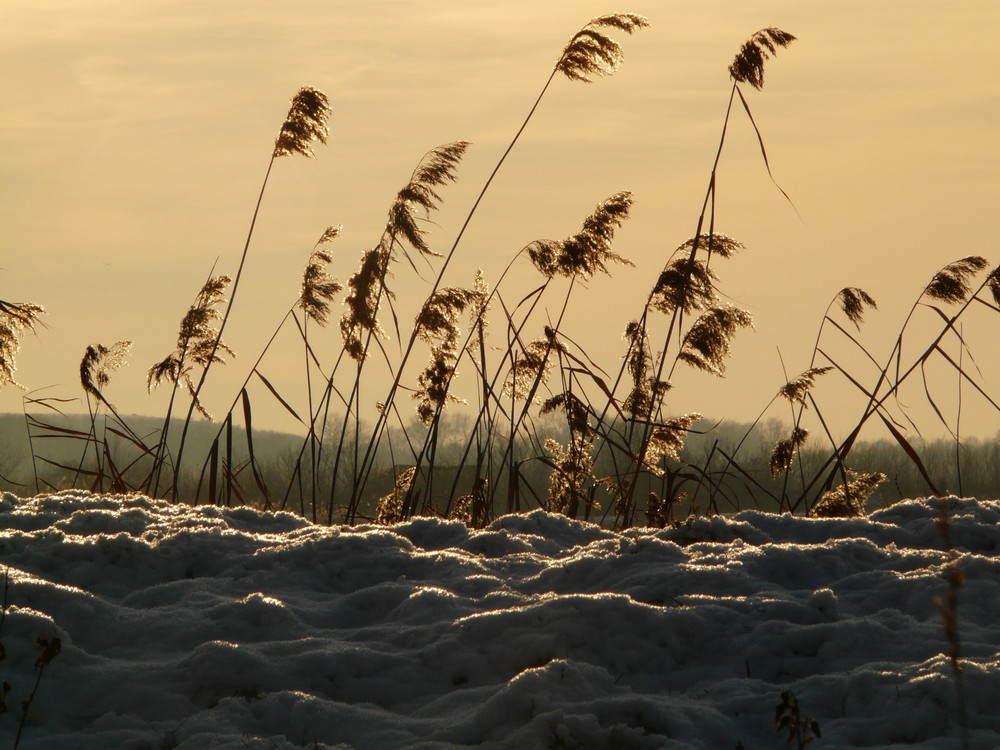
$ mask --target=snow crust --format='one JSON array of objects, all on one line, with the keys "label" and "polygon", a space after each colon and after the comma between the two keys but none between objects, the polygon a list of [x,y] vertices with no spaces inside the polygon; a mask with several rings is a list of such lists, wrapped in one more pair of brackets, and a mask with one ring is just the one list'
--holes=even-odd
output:
[{"label": "snow crust", "polygon": [[[46,667],[20,741],[23,750],[291,749],[512,748],[785,748],[774,728],[775,707],[786,689],[823,733],[809,748],[959,748],[956,686],[935,595],[947,596],[947,563],[934,500],[905,501],[861,519],[822,520],[746,511],[729,517],[695,518],[675,529],[613,531],[541,512],[503,517],[479,532],[455,522],[423,518],[391,527],[320,527],[291,514],[171,504],[139,495],[102,495],[71,491],[25,499],[6,493],[0,500],[0,574],[9,567],[8,609],[0,637],[7,651],[0,677],[13,685],[0,724],[0,746],[12,747],[24,700],[34,684],[38,637],[62,639],[62,652]],[[1000,748],[1000,502],[951,498],[952,538],[967,580],[958,597],[970,746],[978,750]]]}]

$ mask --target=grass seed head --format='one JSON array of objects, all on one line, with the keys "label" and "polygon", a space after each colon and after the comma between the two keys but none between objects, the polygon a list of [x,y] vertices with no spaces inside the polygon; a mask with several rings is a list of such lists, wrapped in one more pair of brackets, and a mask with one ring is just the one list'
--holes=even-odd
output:
[{"label": "grass seed head", "polygon": [[649,27],[649,22],[645,17],[631,13],[615,13],[594,18],[572,37],[564,49],[555,66],[556,70],[564,74],[568,79],[584,82],[591,82],[595,76],[608,76],[617,71],[624,59],[621,47],[616,41],[599,30],[604,27],[617,29],[629,34],[639,29]]},{"label": "grass seed head", "polygon": [[988,260],[979,256],[970,256],[949,264],[937,272],[929,284],[925,287],[924,294],[929,297],[950,304],[957,304],[965,301],[971,292],[971,281],[975,274],[988,267]]},{"label": "grass seed head", "polygon": [[34,330],[40,323],[39,317],[45,312],[42,306],[30,303],[13,303],[0,300],[0,386],[7,384],[23,390],[23,386],[14,379],[16,368],[15,359],[20,349],[20,340],[25,332]]},{"label": "grass seed head", "polygon": [[796,37],[775,27],[768,27],[755,32],[744,44],[729,67],[729,72],[734,81],[747,83],[760,91],[764,82],[764,62],[776,53],[778,47],[787,47]]},{"label": "grass seed head", "polygon": [[753,317],[746,311],[729,305],[712,307],[700,316],[685,335],[678,359],[705,371],[722,377],[725,372],[725,361],[730,352],[730,341],[738,328],[752,327]]},{"label": "grass seed head", "polygon": [[273,154],[274,158],[286,156],[298,153],[308,157],[315,156],[310,143],[317,140],[325,144],[329,134],[327,120],[331,112],[327,96],[315,88],[302,87],[293,98],[288,114],[276,140]]},{"label": "grass seed head", "polygon": [[864,311],[866,306],[877,310],[876,301],[864,290],[854,287],[848,287],[841,290],[837,295],[835,299],[848,319],[860,330],[860,325],[863,320]]},{"label": "grass seed head", "polygon": [[131,340],[120,341],[109,347],[98,344],[88,346],[80,366],[81,385],[85,391],[103,401],[102,391],[110,382],[110,376],[112,372],[123,366],[132,344]]}]

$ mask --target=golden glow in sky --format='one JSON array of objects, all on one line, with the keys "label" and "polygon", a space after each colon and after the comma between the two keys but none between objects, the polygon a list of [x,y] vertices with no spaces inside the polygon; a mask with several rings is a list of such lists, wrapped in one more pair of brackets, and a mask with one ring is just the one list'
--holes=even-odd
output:
[{"label": "golden glow in sky", "polygon": [[[755,316],[755,330],[738,333],[725,380],[678,370],[672,401],[676,409],[739,420],[753,420],[787,378],[807,368],[819,322],[832,296],[844,286],[862,287],[879,302],[864,328],[865,343],[883,358],[913,301],[938,268],[973,253],[1000,264],[997,236],[1000,7],[996,0],[863,2],[634,1],[625,9],[590,0],[477,2],[290,0],[286,2],[1,0],[0,16],[0,299],[45,304],[47,328],[22,342],[17,380],[65,398],[81,396],[76,373],[87,344],[134,340],[129,366],[117,374],[108,394],[123,413],[163,414],[165,393],[146,394],[145,370],[175,346],[178,323],[209,272],[234,274],[273,143],[294,92],[308,84],[331,99],[330,139],[313,160],[295,157],[276,163],[262,206],[227,341],[240,356],[215,373],[205,400],[223,411],[298,291],[302,271],[316,238],[331,224],[344,224],[329,271],[343,283],[383,230],[386,208],[427,149],[459,139],[473,142],[429,229],[433,249],[448,249],[476,195],[524,117],[568,38],[591,17],[623,9],[647,15],[652,27],[620,39],[626,60],[616,75],[587,84],[556,80],[486,196],[460,247],[445,283],[469,285],[477,268],[493,283],[517,251],[534,240],[572,235],[598,202],[624,189],[635,194],[632,218],[616,235],[616,251],[633,262],[574,291],[564,330],[604,369],[616,371],[623,351],[621,336],[672,251],[695,232],[730,91],[727,67],[744,40],[763,26],[779,26],[799,38],[767,63],[764,90],[745,89],[776,180],[790,196],[794,209],[769,179],[752,125],[736,110],[717,174],[716,229],[745,243],[746,251],[716,267],[720,292]],[[400,267],[393,281],[401,327],[414,317],[436,266]],[[995,313],[967,333],[985,383],[1000,386]],[[269,371],[274,384],[295,392],[302,352],[290,341]],[[505,279],[513,305],[541,281],[525,259]],[[969,405],[965,428],[989,437],[1000,427],[997,412]],[[0,411],[21,411],[21,392],[0,389]],[[277,408],[262,425],[291,429]],[[825,397],[835,403],[851,391],[831,384]],[[546,315],[557,318],[562,297],[555,295]],[[335,321],[326,334],[332,348],[339,338]],[[957,384],[943,388],[941,403],[953,398]]]}]

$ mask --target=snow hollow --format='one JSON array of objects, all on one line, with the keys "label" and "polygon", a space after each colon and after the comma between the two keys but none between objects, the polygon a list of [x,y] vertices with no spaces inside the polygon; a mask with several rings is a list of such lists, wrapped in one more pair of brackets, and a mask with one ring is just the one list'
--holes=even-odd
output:
[{"label": "snow hollow", "polygon": [[[12,748],[30,692],[39,682],[19,739],[23,750],[384,749],[420,748],[755,749],[786,747],[787,732],[775,731],[775,712],[784,692],[796,699],[805,739],[813,725],[821,733],[808,747],[960,748],[962,710],[936,596],[948,598],[948,557],[933,500],[908,500],[860,519],[813,519],[748,511],[731,516],[692,519],[674,529],[613,531],[542,512],[503,517],[478,532],[456,522],[422,518],[390,527],[321,527],[292,514],[171,504],[139,495],[102,495],[70,491],[24,499],[6,493],[0,500],[0,574],[8,572],[0,679],[11,685],[0,721],[0,746]],[[965,581],[959,592],[958,619],[969,746],[981,750],[1000,748],[1000,502],[950,498],[951,537]],[[39,638],[62,645],[38,679]]]}]

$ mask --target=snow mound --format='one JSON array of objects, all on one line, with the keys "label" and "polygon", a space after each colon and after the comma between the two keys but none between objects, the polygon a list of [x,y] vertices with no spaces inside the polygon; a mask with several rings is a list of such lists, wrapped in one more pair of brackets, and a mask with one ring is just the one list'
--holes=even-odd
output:
[{"label": "snow mound", "polygon": [[[794,694],[803,716],[816,720],[822,734],[809,748],[882,747],[959,748],[959,706],[936,596],[947,595],[947,555],[931,500],[905,501],[861,519],[812,519],[747,511],[731,517],[695,518],[675,529],[616,532],[540,511],[501,519],[479,532],[454,522],[421,518],[391,527],[320,527],[291,514],[171,504],[139,495],[101,495],[69,491],[26,499],[7,494],[0,498],[0,566],[8,570],[7,610],[0,635],[6,654],[0,677],[12,685],[0,723],[0,745],[11,746],[36,676],[37,638],[61,638],[62,650],[45,668],[20,739],[23,750],[209,748],[241,750],[455,748],[768,748],[786,746],[773,724],[783,690]],[[950,498],[951,534],[965,578],[958,609],[970,746],[979,750],[1000,746],[1000,502]]]}]

